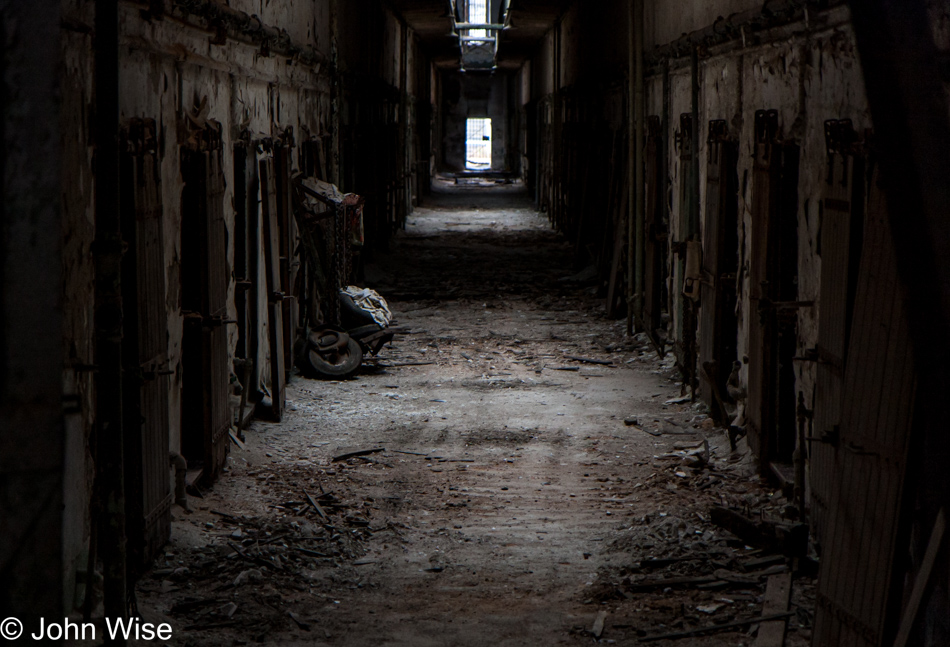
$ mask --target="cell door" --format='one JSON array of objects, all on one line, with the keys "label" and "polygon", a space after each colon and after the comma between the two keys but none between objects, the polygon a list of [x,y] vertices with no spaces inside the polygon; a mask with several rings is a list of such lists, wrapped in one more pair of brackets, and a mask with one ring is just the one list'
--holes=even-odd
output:
[{"label": "cell door", "polygon": [[125,371],[124,402],[126,485],[130,575],[134,578],[154,557],[170,537],[170,508],[172,501],[168,464],[169,441],[168,380],[167,323],[162,196],[155,121],[132,120],[124,131],[120,186],[123,237],[129,248],[123,259],[124,340],[123,345],[124,365],[135,369]]},{"label": "cell door", "polygon": [[908,320],[885,198],[876,173],[872,172],[850,335],[848,339],[840,414],[840,431],[835,441],[833,476],[821,540],[822,550],[812,644],[818,647],[848,646],[875,647],[893,644],[905,583],[895,577],[907,565],[894,557],[898,546],[907,546],[910,524],[901,517],[917,514],[911,505],[902,511],[907,464],[914,415],[916,380]]},{"label": "cell door", "polygon": [[277,226],[280,273],[280,290],[284,295],[282,302],[282,310],[284,358],[284,382],[289,381],[293,363],[293,349],[295,345],[299,308],[296,296],[296,286],[300,265],[299,258],[296,254],[298,238],[295,219],[292,210],[292,175],[290,147],[285,145],[275,147],[274,152]]},{"label": "cell door", "polygon": [[202,482],[209,485],[216,479],[225,463],[229,447],[229,431],[231,424],[229,377],[227,295],[230,278],[227,256],[227,234],[224,212],[226,182],[223,171],[220,129],[211,126],[195,133],[191,144],[181,150],[181,173],[185,184],[182,194],[182,308],[185,321],[183,342],[182,451],[190,466],[200,464]]},{"label": "cell door", "polygon": [[705,213],[701,286],[700,337],[701,396],[715,419],[721,424],[728,422],[726,413],[720,405],[726,393],[726,383],[736,359],[737,333],[737,320],[735,312],[736,292],[736,274],[738,270],[738,182],[737,172],[738,144],[729,137],[726,121],[722,120],[709,121]]},{"label": "cell door", "polygon": [[684,378],[684,389],[695,383],[695,372],[696,359],[695,338],[696,332],[695,309],[691,299],[683,294],[686,279],[688,243],[693,240],[697,233],[694,216],[696,195],[693,189],[695,181],[692,151],[692,113],[683,113],[680,117],[680,126],[677,138],[678,153],[680,162],[679,171],[679,207],[675,234],[676,238],[672,246],[673,254],[670,293],[672,301],[673,349],[677,364]]},{"label": "cell door", "polygon": [[[850,120],[832,120],[825,123],[827,155],[827,169],[822,188],[820,248],[821,265],[820,317],[817,350],[818,361],[814,405],[814,433],[820,437],[832,438],[839,434],[847,346],[853,311],[864,224],[865,160]],[[811,447],[811,515],[813,530],[820,537],[824,513],[828,505],[834,469],[834,448],[826,443],[813,443]]]},{"label": "cell door", "polygon": [[778,141],[778,116],[776,110],[756,112],[753,174],[750,276],[749,360],[746,417],[750,447],[759,458],[762,471],[779,470],[783,479],[787,476],[783,466],[791,462],[796,436],[796,404],[793,362],[796,351],[797,306],[804,305],[797,302],[797,195],[799,150],[796,145]]},{"label": "cell door", "polygon": [[277,184],[274,157],[267,157],[259,161],[259,172],[262,202],[263,238],[265,253],[265,272],[267,280],[269,345],[270,355],[270,379],[272,402],[270,413],[272,418],[279,422],[282,418],[286,394],[285,349],[283,313],[284,294],[281,285],[280,246],[280,232],[278,223]]},{"label": "cell door", "polygon": [[650,116],[647,121],[647,130],[645,160],[644,240],[643,315],[643,324],[655,347],[662,350],[664,341],[660,336],[666,279],[666,252],[668,236],[665,214],[664,186],[660,179],[663,141],[660,132],[661,124],[658,116]]}]

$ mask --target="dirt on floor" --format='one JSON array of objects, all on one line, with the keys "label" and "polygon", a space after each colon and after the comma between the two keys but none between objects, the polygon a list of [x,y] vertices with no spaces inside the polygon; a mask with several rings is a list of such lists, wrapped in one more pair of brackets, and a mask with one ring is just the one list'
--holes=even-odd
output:
[{"label": "dirt on floor", "polygon": [[787,559],[774,541],[752,546],[712,522],[715,507],[728,508],[754,520],[787,521],[788,501],[758,478],[742,441],[734,453],[724,431],[713,426],[702,405],[683,398],[671,357],[660,358],[644,337],[626,337],[623,322],[606,320],[597,287],[573,266],[574,249],[532,209],[520,185],[503,185],[493,189],[440,186],[424,208],[417,209],[389,251],[367,268],[367,283],[388,297],[401,327],[408,329],[354,380],[335,382],[295,378],[288,387],[288,410],[281,424],[254,422],[243,447],[232,446],[228,471],[213,490],[191,498],[189,511],[176,507],[172,541],[137,589],[137,603],[146,620],[168,622],[175,628],[171,644],[196,646],[254,644],[436,647],[605,644],[638,645],[657,635],[748,622],[704,635],[654,641],[659,645],[752,645],[761,626],[754,619],[775,612],[774,590],[763,611],[764,594],[794,570],[786,645],[808,645],[814,592],[810,560]]}]

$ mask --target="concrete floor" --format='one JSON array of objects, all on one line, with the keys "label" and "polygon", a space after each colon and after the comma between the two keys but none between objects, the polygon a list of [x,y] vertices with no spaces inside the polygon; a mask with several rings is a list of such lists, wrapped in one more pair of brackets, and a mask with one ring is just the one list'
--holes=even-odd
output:
[{"label": "concrete floor", "polygon": [[[670,358],[661,360],[645,341],[624,337],[623,323],[602,319],[602,305],[587,287],[568,281],[573,250],[531,207],[519,185],[481,189],[443,186],[415,213],[389,253],[367,268],[368,282],[389,298],[399,324],[411,330],[382,353],[378,367],[344,383],[294,379],[288,389],[288,412],[282,424],[254,423],[244,448],[232,447],[229,471],[213,491],[192,500],[192,513],[177,508],[173,542],[139,588],[139,602],[146,615],[173,623],[176,645],[275,644],[430,647],[591,644],[598,614],[606,612],[600,642],[637,645],[641,636],[759,616],[765,576],[722,589],[630,591],[629,583],[642,575],[638,562],[649,557],[692,557],[647,577],[697,575],[719,567],[737,569],[757,555],[708,522],[708,507],[716,502],[778,510],[782,498],[756,482],[742,452],[731,454],[723,431],[714,429],[697,404],[667,402],[681,396]],[[751,645],[747,626],[736,632],[676,641],[677,645]],[[792,617],[787,645],[808,644],[808,612]],[[701,452],[703,438],[710,444],[711,467],[686,468],[683,454]],[[810,609],[810,584],[796,584],[795,603]],[[333,462],[334,456],[357,450],[381,450],[361,457]],[[639,426],[624,424],[633,415]]]}]

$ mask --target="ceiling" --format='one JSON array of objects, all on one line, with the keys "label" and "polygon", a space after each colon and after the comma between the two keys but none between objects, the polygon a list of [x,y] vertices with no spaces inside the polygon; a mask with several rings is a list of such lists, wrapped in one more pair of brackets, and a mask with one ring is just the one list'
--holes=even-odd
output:
[{"label": "ceiling", "polygon": [[441,67],[459,65],[460,51],[458,38],[453,35],[453,19],[450,12],[448,0],[390,0],[389,5],[399,13],[420,39],[427,54],[435,64]]},{"label": "ceiling", "polygon": [[[571,4],[573,0],[510,0],[506,23],[508,27],[501,33],[496,63],[499,69],[517,69],[534,54],[541,40]],[[453,24],[450,0],[390,0],[392,6],[418,35],[428,55],[439,68],[459,68],[461,59],[461,52],[457,36],[452,34]]]},{"label": "ceiling", "polygon": [[529,58],[533,55],[540,41],[572,3],[571,0],[512,0],[509,7],[507,22],[508,28],[501,33],[498,56],[496,63],[500,69],[517,69]]}]

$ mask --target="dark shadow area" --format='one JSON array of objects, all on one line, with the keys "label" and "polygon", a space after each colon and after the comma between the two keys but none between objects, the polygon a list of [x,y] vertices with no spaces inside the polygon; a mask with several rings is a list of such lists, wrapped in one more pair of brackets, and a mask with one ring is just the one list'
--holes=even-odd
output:
[{"label": "dark shadow area", "polygon": [[379,256],[375,263],[367,267],[367,281],[391,301],[477,299],[502,301],[511,297],[540,296],[556,296],[572,283],[560,280],[571,273],[572,247],[561,234],[551,229],[543,215],[535,211],[523,186],[512,184],[489,187],[458,186],[442,183],[433,190],[432,196],[408,220],[405,231],[396,237],[390,251]]}]

